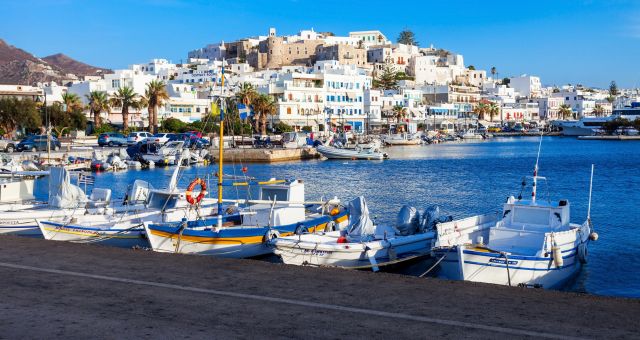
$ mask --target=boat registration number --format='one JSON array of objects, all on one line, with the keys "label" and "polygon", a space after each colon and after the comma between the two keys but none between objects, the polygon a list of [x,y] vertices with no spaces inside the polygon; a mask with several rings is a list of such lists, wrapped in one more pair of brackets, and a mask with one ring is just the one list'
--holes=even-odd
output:
[{"label": "boat registration number", "polygon": [[328,255],[332,253],[331,251],[327,251],[312,249],[305,249],[304,252],[305,255],[313,255],[321,257]]},{"label": "boat registration number", "polygon": [[[506,260],[505,259],[501,259],[493,258],[489,260],[490,263],[501,264],[507,264]],[[519,261],[509,260],[508,263],[510,265],[516,265],[518,262]]]}]

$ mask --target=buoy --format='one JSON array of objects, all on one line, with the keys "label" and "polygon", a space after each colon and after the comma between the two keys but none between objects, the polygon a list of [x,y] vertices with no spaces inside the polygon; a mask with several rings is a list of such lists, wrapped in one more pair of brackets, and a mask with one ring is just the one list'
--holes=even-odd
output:
[{"label": "buoy", "polygon": [[330,213],[331,216],[333,216],[337,215],[340,211],[340,209],[336,207],[332,209]]},{"label": "buoy", "polygon": [[243,173],[247,173],[248,172],[248,168],[245,166],[246,167],[242,167],[242,171]]},{"label": "buoy", "polygon": [[589,239],[593,241],[597,241],[599,237],[599,235],[595,232],[591,232],[589,235]]},{"label": "buoy", "polygon": [[553,259],[557,267],[562,267],[563,265],[563,260],[561,251],[560,247],[556,246],[554,246],[552,247]]},{"label": "buoy", "polygon": [[337,239],[337,243],[348,243],[348,241],[346,237],[347,236],[341,236]]}]

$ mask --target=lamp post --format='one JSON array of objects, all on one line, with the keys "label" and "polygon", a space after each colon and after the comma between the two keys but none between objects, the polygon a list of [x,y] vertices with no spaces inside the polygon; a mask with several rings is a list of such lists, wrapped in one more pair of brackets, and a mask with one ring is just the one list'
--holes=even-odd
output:
[{"label": "lamp post", "polygon": [[[47,162],[50,166],[50,154],[51,132],[50,119],[47,108],[47,96],[46,91],[42,88],[44,100],[43,105],[43,110],[45,118],[45,125],[47,140]],[[40,103],[40,96],[36,96],[36,102]]]}]

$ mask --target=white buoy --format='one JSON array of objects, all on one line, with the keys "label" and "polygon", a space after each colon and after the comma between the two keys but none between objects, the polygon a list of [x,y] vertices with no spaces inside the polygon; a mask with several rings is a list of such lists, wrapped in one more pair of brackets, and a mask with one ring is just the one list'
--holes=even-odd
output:
[{"label": "white buoy", "polygon": [[597,241],[599,237],[598,233],[594,232],[591,232],[589,235],[589,239],[593,241]]}]

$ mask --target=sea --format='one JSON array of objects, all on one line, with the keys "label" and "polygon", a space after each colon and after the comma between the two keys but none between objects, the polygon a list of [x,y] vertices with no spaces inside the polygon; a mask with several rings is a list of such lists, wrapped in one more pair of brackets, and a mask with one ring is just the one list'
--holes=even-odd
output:
[{"label": "sea", "polygon": [[[316,160],[270,164],[243,163],[225,164],[224,175],[249,176],[259,179],[302,179],[305,184],[307,201],[337,197],[344,202],[359,196],[364,196],[377,223],[393,224],[402,205],[414,206],[420,211],[433,205],[439,206],[442,213],[458,218],[498,211],[509,196],[519,196],[524,176],[532,176],[540,143],[540,137],[497,137],[486,140],[451,142],[430,145],[385,148],[390,158],[384,161]],[[548,137],[542,138],[538,167],[540,175],[548,179],[538,184],[538,199],[556,202],[561,199],[569,200],[571,207],[571,222],[583,223],[587,217],[591,164],[595,166],[591,209],[592,225],[600,238],[589,245],[588,263],[566,290],[609,296],[640,297],[640,261],[633,257],[640,252],[640,142],[628,141],[589,141],[566,137]],[[136,179],[144,179],[159,188],[166,187],[172,173],[172,168],[150,169],[99,173],[95,174],[95,186],[111,188],[115,199],[124,197],[127,187]],[[215,195],[215,165],[186,167],[180,178],[180,187],[184,188],[196,177],[208,178],[211,182],[210,194]],[[257,198],[256,190],[230,186],[224,193],[226,198],[246,197]],[[37,185],[36,197],[46,199],[47,184]],[[530,196],[530,181],[522,196]]]}]

